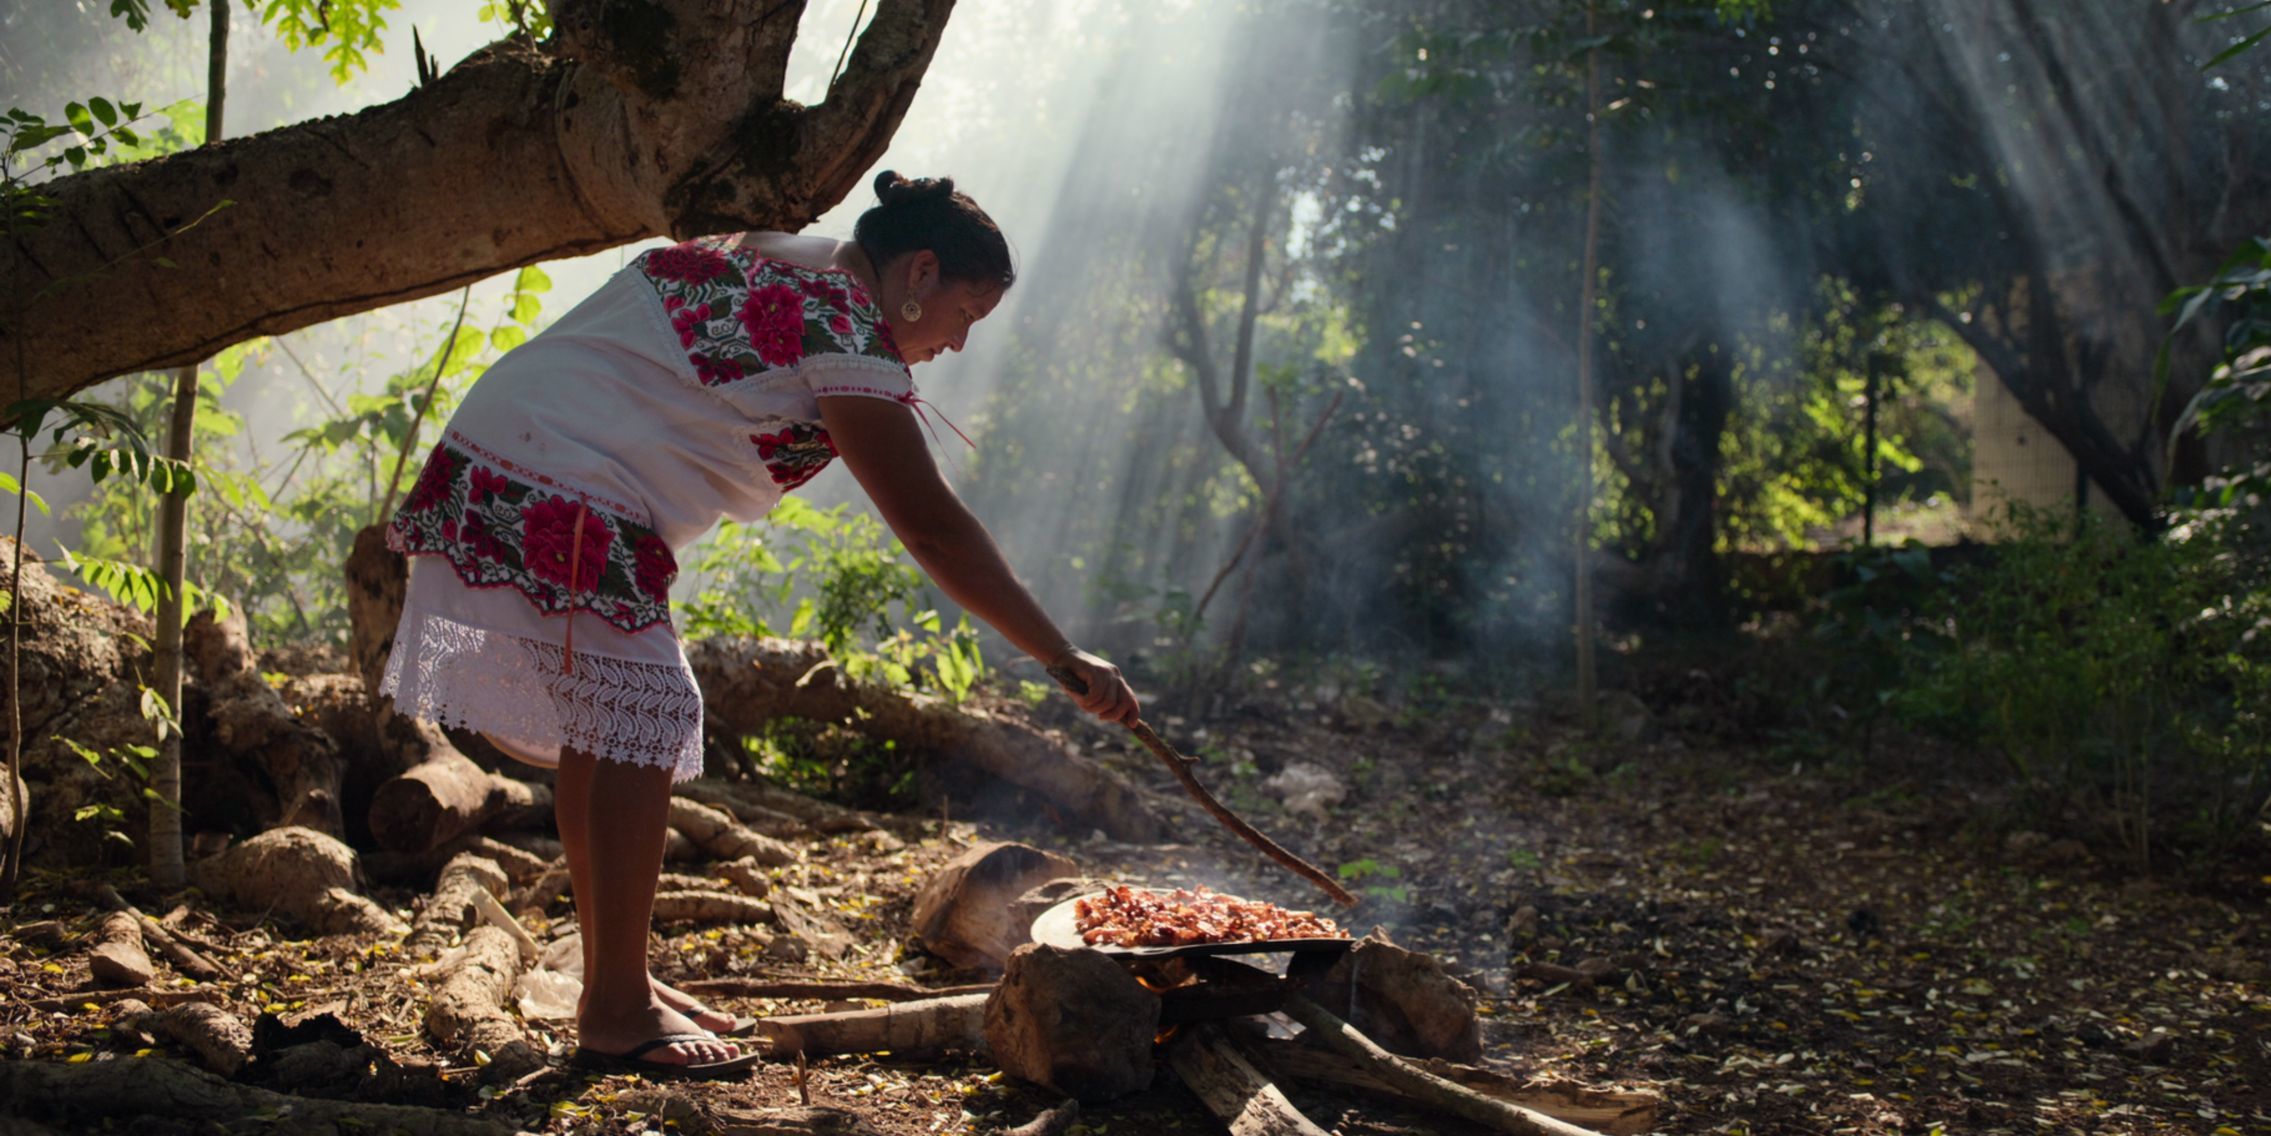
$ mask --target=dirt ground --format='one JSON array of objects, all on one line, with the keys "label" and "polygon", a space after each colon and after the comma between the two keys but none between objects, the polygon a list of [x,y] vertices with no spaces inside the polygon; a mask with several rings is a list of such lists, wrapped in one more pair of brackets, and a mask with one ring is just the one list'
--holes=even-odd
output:
[{"label": "dirt ground", "polygon": [[[1754,753],[1686,746],[1678,738],[1584,743],[1540,716],[1479,708],[1394,709],[1360,700],[1321,707],[1291,699],[1250,706],[1209,730],[1162,717],[1161,732],[1201,757],[1201,777],[1257,824],[1368,896],[1345,923],[1435,954],[1482,992],[1488,1062],[1518,1075],[1659,1093],[1661,1133],[2271,1133],[2271,861],[2259,846],[2211,878],[2140,880],[2075,844],[1981,823],[1992,811],[1952,759],[1923,760],[1897,782]],[[913,894],[930,869],[976,839],[1018,839],[1070,854],[1094,872],[1154,884],[1199,884],[1306,908],[1325,901],[1193,812],[1174,843],[1134,846],[1070,828],[1013,795],[960,800],[890,836],[863,833],[812,843],[776,883],[809,889],[862,937],[861,953],[825,967],[766,956],[732,928],[663,927],[654,951],[664,977],[864,977],[941,986],[969,979],[901,947]],[[425,1057],[422,984],[386,943],[306,938],[254,911],[193,905],[179,924],[240,972],[226,999],[244,1018],[322,1008],[404,1060]],[[88,987],[83,956],[98,915],[66,877],[34,876],[0,944],[0,1034],[11,1060],[131,1061],[166,1047],[112,1026],[106,1007],[73,998]],[[1054,1101],[969,1058],[915,1060],[885,1054],[815,1061],[805,1087],[813,1103],[848,1108],[892,1136],[993,1131],[1025,1122]],[[443,1067],[446,1102],[538,1132],[629,1132],[673,1129],[635,1079],[554,1075],[520,1086],[480,1088],[480,1069]],[[1075,1132],[1159,1135],[1224,1131],[1164,1070],[1151,1091],[1085,1111]],[[1469,1131],[1364,1099],[1293,1095],[1318,1124],[1352,1134]],[[1166,793],[1173,785],[1148,755],[1114,732],[1052,716],[1078,746]],[[777,1107],[798,1101],[795,1071],[773,1064],[747,1084],[673,1089],[712,1104]],[[1295,761],[1331,772],[1346,795],[1311,812],[1291,813],[1266,784]],[[1587,963],[1602,977],[1590,986],[1531,975],[1527,965]],[[712,1000],[752,1014],[820,1009],[819,1003]],[[132,1131],[198,1130],[153,1116]],[[537,1024],[544,1041],[570,1040],[558,1023]],[[379,893],[406,914],[416,895]]]}]

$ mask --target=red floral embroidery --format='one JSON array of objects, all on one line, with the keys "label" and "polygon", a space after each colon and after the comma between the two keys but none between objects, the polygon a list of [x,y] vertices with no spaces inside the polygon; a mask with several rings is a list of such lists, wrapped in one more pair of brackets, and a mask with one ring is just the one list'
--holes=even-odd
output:
[{"label": "red floral embroidery", "polygon": [[503,492],[509,488],[510,482],[501,474],[477,464],[472,467],[469,477],[469,497],[471,502],[477,504],[484,502],[497,493]]},{"label": "red floral embroidery", "polygon": [[760,359],[770,367],[793,366],[802,359],[805,324],[803,298],[796,289],[780,284],[751,289],[737,314],[747,331],[751,346]]},{"label": "red floral embroidery", "polygon": [[[707,387],[726,385],[799,364],[816,355],[841,354],[904,365],[869,294],[842,272],[804,267],[729,245],[699,242],[644,254],[635,262],[655,288],[697,380]],[[711,256],[738,270],[706,275]]]},{"label": "red floral embroidery", "polygon": [[752,434],[750,438],[776,486],[786,490],[802,485],[823,470],[838,454],[832,439],[825,429],[815,424],[789,421],[780,430],[765,434]]},{"label": "red floral embroidery", "polygon": [[[527,570],[538,577],[566,587],[574,587],[584,580],[595,580],[602,574],[614,535],[603,516],[585,506],[560,496],[527,503],[522,510],[522,553]],[[580,540],[576,529],[580,514],[582,521]]]},{"label": "red floral embroidery", "polygon": [[647,256],[647,271],[651,276],[694,284],[701,284],[727,274],[732,266],[725,256],[717,251],[694,242],[684,242],[677,245],[654,251]]},{"label": "red floral embroidery", "polygon": [[694,354],[690,358],[702,383],[707,386],[722,385],[745,377],[744,367],[739,361],[731,359],[714,359],[706,355]]},{"label": "red floral embroidery", "polygon": [[[435,449],[406,503],[388,525],[388,546],[401,553],[444,557],[469,587],[513,587],[544,615],[585,610],[628,633],[668,622],[668,589],[678,570],[673,555],[658,534],[621,514],[518,480],[447,442]],[[583,514],[581,541],[575,539],[578,510]]]},{"label": "red floral embroidery", "polygon": [[659,537],[651,533],[638,535],[633,541],[634,577],[641,592],[649,594],[665,594],[676,573],[675,560],[669,549]]}]

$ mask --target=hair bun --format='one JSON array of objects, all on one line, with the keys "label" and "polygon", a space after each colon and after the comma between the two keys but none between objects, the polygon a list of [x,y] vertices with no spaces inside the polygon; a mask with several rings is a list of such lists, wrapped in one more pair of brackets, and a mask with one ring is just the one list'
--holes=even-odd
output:
[{"label": "hair bun", "polygon": [[944,199],[954,194],[954,183],[951,177],[909,179],[893,171],[887,170],[878,174],[873,183],[879,202],[885,206],[908,204],[930,199]]}]

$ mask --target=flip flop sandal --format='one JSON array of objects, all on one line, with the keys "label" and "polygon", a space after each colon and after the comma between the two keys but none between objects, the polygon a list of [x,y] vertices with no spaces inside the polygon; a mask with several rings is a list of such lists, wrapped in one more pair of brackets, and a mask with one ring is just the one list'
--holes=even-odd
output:
[{"label": "flip flop sandal", "polygon": [[570,1064],[579,1069],[606,1074],[619,1073],[634,1073],[653,1079],[724,1079],[738,1077],[757,1067],[761,1061],[759,1054],[749,1053],[723,1061],[695,1063],[679,1063],[646,1059],[645,1055],[672,1044],[715,1041],[711,1035],[702,1033],[671,1033],[654,1038],[620,1054],[613,1054],[578,1046],[570,1057]]},{"label": "flip flop sandal", "polygon": [[698,1003],[679,1011],[690,1019],[703,1016],[725,1017],[731,1019],[731,1025],[727,1028],[711,1031],[719,1038],[748,1038],[754,1035],[762,1019],[754,1017],[737,1015]]}]

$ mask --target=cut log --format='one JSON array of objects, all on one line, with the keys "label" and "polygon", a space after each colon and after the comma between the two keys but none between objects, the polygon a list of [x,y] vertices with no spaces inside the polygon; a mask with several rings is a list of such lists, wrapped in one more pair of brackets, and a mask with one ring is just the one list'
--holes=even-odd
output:
[{"label": "cut log", "polygon": [[1515,1136],[1600,1136],[1593,1131],[1506,1101],[1478,1093],[1418,1067],[1386,1051],[1362,1033],[1308,999],[1297,996],[1288,1000],[1285,1012],[1306,1027],[1301,1039],[1324,1047],[1359,1064],[1375,1078],[1392,1087],[1395,1092],[1431,1110],[1454,1116]]},{"label": "cut log", "polygon": [[182,1003],[149,1017],[146,1027],[151,1033],[168,1038],[188,1048],[205,1068],[223,1077],[234,1077],[252,1057],[252,1029],[222,1007],[202,1002]]},{"label": "cut log", "polygon": [[669,825],[691,840],[710,858],[723,861],[750,860],[768,867],[786,865],[798,859],[796,850],[783,841],[755,832],[724,811],[681,796],[673,796],[670,802]]},{"label": "cut log", "polygon": [[1184,1029],[1169,1048],[1168,1061],[1178,1076],[1227,1127],[1232,1136],[1325,1136],[1324,1131],[1298,1111],[1279,1088],[1260,1073],[1218,1024],[1197,1024]]},{"label": "cut log", "polygon": [[146,951],[138,918],[124,911],[113,911],[105,919],[98,933],[98,943],[90,952],[88,961],[91,975],[101,985],[117,988],[138,988],[148,984],[155,976],[155,968]]},{"label": "cut log", "polygon": [[219,748],[257,768],[274,794],[274,807],[263,819],[273,824],[303,826],[344,840],[341,800],[345,766],[336,740],[298,717],[260,674],[242,610],[232,609],[227,618],[218,618],[209,610],[198,613],[184,626],[184,650],[208,696],[208,712]]},{"label": "cut log", "polygon": [[738,890],[753,897],[762,898],[768,895],[772,889],[771,879],[762,865],[753,860],[739,860],[717,866],[715,870],[718,876],[730,882]]},{"label": "cut log", "polygon": [[777,922],[774,910],[765,902],[742,895],[713,890],[675,890],[660,892],[655,896],[652,917],[656,922],[749,923],[772,924]]},{"label": "cut log", "polygon": [[[1633,1136],[1654,1130],[1662,1101],[1653,1094],[1595,1089],[1568,1083],[1529,1084],[1490,1070],[1433,1059],[1414,1063],[1421,1069],[1473,1091],[1542,1114],[1568,1124],[1616,1136]],[[1337,1089],[1348,1089],[1412,1103],[1420,1103],[1373,1073],[1367,1066],[1342,1054],[1297,1040],[1264,1042],[1258,1050],[1262,1064],[1281,1080],[1306,1082]]]},{"label": "cut log", "polygon": [[755,1037],[769,1055],[785,1057],[800,1052],[813,1056],[887,1050],[898,1053],[954,1049],[977,1049],[983,1046],[986,994],[974,993],[905,1003],[884,1008],[774,1017],[760,1020]]},{"label": "cut log", "polygon": [[379,787],[373,798],[369,818],[373,839],[386,850],[413,853],[428,850],[498,819],[540,824],[552,807],[551,786],[520,780],[484,769],[452,748],[436,748],[428,758]]},{"label": "cut log", "polygon": [[1446,972],[1435,958],[1396,945],[1377,927],[1336,962],[1325,978],[1320,1003],[1341,1015],[1385,1049],[1406,1055],[1472,1063],[1481,1057],[1481,1033],[1476,990]]},{"label": "cut log", "polygon": [[68,1064],[27,1060],[0,1062],[0,1099],[7,1100],[9,1115],[55,1124],[75,1133],[109,1128],[114,1120],[122,1130],[160,1116],[175,1124],[235,1131],[249,1117],[290,1117],[289,1131],[399,1133],[408,1136],[513,1136],[514,1127],[452,1111],[385,1104],[356,1103],[277,1093],[235,1084],[180,1062],[155,1057]]},{"label": "cut log", "polygon": [[916,945],[958,967],[998,972],[1013,951],[1030,941],[1031,914],[1023,912],[1015,902],[1030,890],[1052,879],[1079,875],[1077,865],[1066,857],[1017,843],[983,843],[958,854],[927,881],[916,897],[910,929]]},{"label": "cut log", "polygon": [[469,852],[459,854],[443,867],[431,896],[418,916],[402,945],[405,954],[413,959],[434,957],[474,923],[478,915],[476,895],[504,891],[508,885],[505,873],[494,861]]},{"label": "cut log", "polygon": [[798,896],[801,889],[787,888],[773,893],[769,901],[776,921],[782,930],[803,940],[816,955],[833,960],[842,960],[854,952],[858,945],[856,937],[839,922],[816,905]]},{"label": "cut log", "polygon": [[819,800],[764,781],[729,781],[703,777],[675,787],[675,794],[727,811],[753,830],[778,838],[869,831],[905,822],[897,818],[856,810]]},{"label": "cut log", "polygon": [[1008,1074],[1090,1104],[1103,1103],[1149,1087],[1153,1077],[1152,1053],[1162,1002],[1115,961],[1098,952],[1027,943],[1009,957],[1001,984],[987,999],[984,1024],[986,1043],[996,1065]]},{"label": "cut log", "polygon": [[182,974],[201,981],[209,981],[232,976],[224,969],[181,941],[159,923],[129,903],[108,883],[98,883],[88,889],[88,893],[114,911],[125,913],[134,919],[148,944],[155,944],[173,967]]},{"label": "cut log", "polygon": [[518,947],[508,932],[486,924],[467,934],[462,953],[436,980],[435,991],[424,1020],[426,1029],[444,1049],[470,1060],[476,1052],[487,1054],[490,1060],[484,1075],[492,1079],[516,1077],[544,1066],[545,1055],[506,1008],[522,966]]},{"label": "cut log", "polygon": [[511,903],[511,909],[526,915],[533,912],[540,913],[546,911],[571,889],[571,874],[567,861],[563,857],[553,863],[534,881],[516,892]]},{"label": "cut log", "polygon": [[320,934],[383,935],[403,933],[403,922],[356,890],[359,871],[354,851],[339,840],[314,830],[297,826],[268,830],[215,856],[193,862],[189,867],[191,881],[209,894],[225,897],[245,906],[275,909]]},{"label": "cut log", "polygon": [[492,861],[502,870],[513,887],[526,887],[543,874],[560,857],[557,851],[547,856],[485,834],[474,833],[460,836],[433,849],[418,853],[377,852],[362,857],[362,865],[373,879],[424,887],[427,881],[434,880],[453,857],[470,852]]},{"label": "cut log", "polygon": [[1035,793],[1078,821],[1122,840],[1154,840],[1164,831],[1145,795],[1132,783],[1021,722],[929,696],[909,694],[847,680],[818,645],[784,640],[712,638],[688,645],[688,656],[704,695],[706,731],[728,740],[758,734],[782,716],[843,725],[874,738],[892,740],[903,748],[938,754]]}]

